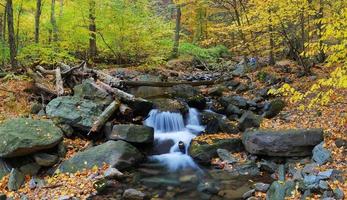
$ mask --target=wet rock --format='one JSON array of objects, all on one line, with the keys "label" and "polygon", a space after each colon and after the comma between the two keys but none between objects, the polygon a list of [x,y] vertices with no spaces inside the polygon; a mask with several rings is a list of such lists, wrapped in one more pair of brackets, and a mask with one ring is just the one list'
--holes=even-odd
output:
[{"label": "wet rock", "polygon": [[244,98],[240,96],[226,96],[228,97],[223,97],[220,99],[220,103],[225,107],[226,107],[231,104],[236,106],[240,108],[246,108],[247,106],[247,100]]},{"label": "wet rock", "polygon": [[308,176],[304,176],[304,181],[303,181],[305,189],[309,189],[311,190],[318,189],[319,187],[319,183],[320,179],[317,176],[313,175],[306,175]]},{"label": "wet rock", "polygon": [[260,175],[260,172],[258,167],[256,163],[251,161],[248,161],[248,162],[237,164],[234,167],[233,165],[233,170],[229,171],[230,174],[234,176],[256,176]]},{"label": "wet rock", "polygon": [[40,112],[43,108],[42,104],[38,103],[35,103],[31,105],[30,113],[32,114],[36,114]]},{"label": "wet rock", "polygon": [[64,97],[59,97],[49,102],[46,108],[47,115],[54,118],[58,118],[62,123],[65,123],[75,128],[80,129],[84,131],[89,131],[91,128],[94,122],[103,111],[103,106],[96,103],[90,100],[87,100],[76,97],[70,96],[62,96]]},{"label": "wet rock", "polygon": [[347,141],[342,139],[338,139],[335,141],[335,145],[339,148],[343,147],[346,148],[347,148]]},{"label": "wet rock", "polygon": [[143,155],[133,146],[123,141],[119,140],[120,141],[109,141],[105,143],[88,149],[84,151],[80,152],[76,154],[71,158],[65,161],[59,166],[58,170],[61,172],[68,172],[72,173],[76,172],[85,168],[90,169],[96,166],[103,166],[105,163],[120,170],[125,169],[131,167],[143,159]]},{"label": "wet rock", "polygon": [[263,160],[258,164],[260,165],[260,169],[263,171],[270,172],[268,173],[273,173],[277,171],[278,167],[279,166],[275,163],[271,161]]},{"label": "wet rock", "polygon": [[14,168],[11,171],[9,178],[9,180],[7,186],[10,191],[16,191],[21,187],[24,182],[25,178],[24,174],[22,173],[18,170]]},{"label": "wet rock", "polygon": [[103,173],[105,174],[103,174],[106,179],[120,179],[124,177],[124,174],[115,168],[111,168],[113,167],[109,168]]},{"label": "wet rock", "polygon": [[258,183],[254,184],[254,187],[256,191],[265,192],[269,189],[270,185],[265,183]]},{"label": "wet rock", "polygon": [[224,149],[217,149],[217,153],[220,159],[223,161],[227,162],[228,164],[232,164],[238,162],[238,160],[232,156],[230,152],[228,150]]},{"label": "wet rock", "polygon": [[276,181],[272,183],[268,191],[267,192],[266,199],[269,200],[284,200],[285,198],[286,197],[291,196],[291,192],[295,189],[295,183],[292,181],[288,181],[283,183],[278,181]]},{"label": "wet rock", "polygon": [[18,118],[5,121],[4,123],[0,124],[0,138],[2,138],[2,142],[0,144],[0,157],[7,157],[5,158],[22,156],[34,153],[45,149],[49,149],[55,146],[61,142],[63,138],[63,134],[61,130],[57,127],[50,121],[42,120],[36,120],[24,118]]},{"label": "wet rock", "polygon": [[333,190],[334,195],[337,200],[341,200],[344,199],[345,196],[343,190],[339,189],[341,188],[337,188]]},{"label": "wet rock", "polygon": [[67,148],[63,142],[61,142],[57,147],[57,153],[59,157],[65,157],[65,156],[67,152]]},{"label": "wet rock", "polygon": [[153,143],[154,139],[154,130],[153,128],[141,125],[127,124],[125,124],[121,125],[114,125],[111,133],[106,135],[107,140],[123,140],[131,143],[140,144],[149,144]]},{"label": "wet rock", "polygon": [[302,173],[305,174],[315,174],[315,175],[319,172],[316,168],[319,166],[315,163],[309,163],[307,164],[306,164],[302,170]]},{"label": "wet rock", "polygon": [[182,84],[180,85],[176,85],[171,88],[171,96],[176,98],[180,98],[187,99],[191,97],[196,96],[200,94],[200,91],[192,86],[190,85],[186,85]]},{"label": "wet rock", "polygon": [[78,85],[75,86],[73,90],[74,90],[74,96],[78,97],[82,99],[92,100],[94,103],[105,106],[109,105],[113,100],[113,97],[105,90],[97,85],[93,80],[87,79],[85,80],[83,80],[82,84]]},{"label": "wet rock", "polygon": [[223,86],[218,85],[220,86],[216,86],[208,90],[208,95],[211,96],[221,97],[223,94],[223,92],[227,89]]},{"label": "wet rock", "polygon": [[319,183],[319,188],[322,190],[326,190],[330,189],[330,188],[327,181],[320,180]]},{"label": "wet rock", "polygon": [[242,198],[244,199],[251,198],[249,197],[253,196],[254,192],[255,194],[255,189],[251,189],[253,190],[250,190],[246,192],[242,195]]},{"label": "wet rock", "polygon": [[187,103],[190,107],[195,108],[201,110],[205,109],[206,105],[207,102],[205,97],[202,95],[195,95],[197,96],[189,97],[186,101]]},{"label": "wet rock", "polygon": [[205,142],[201,142],[199,141],[193,140],[191,145],[189,149],[189,153],[192,157],[194,159],[199,163],[204,164],[210,164],[210,160],[218,155],[217,153],[217,149],[225,149],[231,152],[232,153],[241,151],[243,148],[242,144],[241,139],[236,138],[232,138],[230,139],[217,139],[213,141],[213,144],[209,144]]},{"label": "wet rock", "polygon": [[256,91],[256,95],[257,95],[263,98],[267,98],[269,95],[268,94],[269,88],[264,88],[260,89]]},{"label": "wet rock", "polygon": [[288,130],[280,130],[276,131],[268,130],[262,130],[245,132],[242,137],[243,144],[245,145],[246,150],[250,153],[258,155],[277,156],[291,157],[296,156],[307,156],[312,154],[312,148],[323,140],[323,129],[290,129]]},{"label": "wet rock", "polygon": [[65,137],[70,138],[73,136],[74,132],[73,128],[69,125],[67,124],[58,124],[57,126],[62,130],[65,136]]},{"label": "wet rock", "polygon": [[314,147],[313,152],[312,150],[313,156],[312,158],[317,164],[322,165],[330,161],[331,161],[331,154],[330,150],[329,150],[324,147],[323,148],[324,142],[321,142],[321,143]]},{"label": "wet rock", "polygon": [[284,101],[280,99],[276,99],[276,100],[271,101],[269,105],[265,107],[264,113],[263,115],[264,117],[269,119],[273,118],[279,114],[283,109],[285,107],[285,103]]},{"label": "wet rock", "polygon": [[124,191],[123,195],[123,199],[128,200],[142,200],[144,199],[146,195],[140,191],[133,189],[128,189]]},{"label": "wet rock", "polygon": [[216,183],[212,181],[205,181],[207,182],[203,182],[198,185],[197,188],[198,191],[204,193],[212,194],[216,194],[218,193],[220,189]]},{"label": "wet rock", "polygon": [[205,131],[205,133],[211,134],[223,132],[224,133],[229,133],[234,134],[239,132],[234,124],[230,121],[226,119],[225,118],[224,116],[216,113],[210,112],[205,112],[207,111],[200,113],[201,121],[202,125],[204,125],[206,126]]},{"label": "wet rock", "polygon": [[49,167],[54,165],[59,161],[59,157],[56,155],[49,154],[45,153],[36,153],[38,154],[34,154],[33,156],[37,164],[44,167]]},{"label": "wet rock", "polygon": [[150,177],[141,179],[141,183],[149,187],[154,187],[171,186],[179,186],[181,184],[179,180],[163,176],[165,177]]},{"label": "wet rock", "polygon": [[235,115],[239,116],[243,114],[243,111],[236,106],[231,104],[227,106],[226,111],[227,116],[230,116]]},{"label": "wet rock", "polygon": [[322,172],[319,172],[317,176],[321,179],[329,179],[333,176],[334,172],[334,170],[332,169],[327,170]]},{"label": "wet rock", "polygon": [[32,176],[36,175],[39,171],[41,167],[40,165],[39,165],[35,162],[32,162],[25,164],[21,166],[20,167],[19,169],[24,175],[28,175]]},{"label": "wet rock", "polygon": [[154,101],[153,99],[154,105],[154,107],[160,111],[163,112],[169,111],[170,112],[178,112],[182,114],[184,114],[188,112],[188,108],[187,105],[182,102],[177,100],[167,99],[155,99]]},{"label": "wet rock", "polygon": [[262,119],[260,116],[256,115],[252,112],[250,111],[246,111],[248,112],[244,112],[239,121],[238,127],[240,131],[244,131],[249,128],[259,128],[261,123]]}]

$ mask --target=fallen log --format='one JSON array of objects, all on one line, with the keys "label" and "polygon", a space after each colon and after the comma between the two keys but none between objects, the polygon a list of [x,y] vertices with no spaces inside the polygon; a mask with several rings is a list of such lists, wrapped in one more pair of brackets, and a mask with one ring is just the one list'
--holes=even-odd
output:
[{"label": "fallen log", "polygon": [[88,73],[92,73],[95,74],[97,79],[103,82],[112,87],[120,87],[121,85],[121,80],[108,74],[98,70],[88,68],[86,65],[86,63],[84,63],[83,70]]},{"label": "fallen log", "polygon": [[63,81],[62,79],[60,67],[57,67],[55,71],[56,81],[56,88],[57,96],[62,96],[64,94],[64,90]]},{"label": "fallen log", "polygon": [[172,87],[178,85],[185,85],[183,84],[194,86],[213,85],[221,83],[233,79],[231,78],[227,79],[223,79],[225,80],[217,79],[219,80],[202,81],[198,81],[194,82],[190,81],[170,82],[161,82],[143,81],[121,81],[121,84],[125,86],[136,87],[142,86],[161,87]]},{"label": "fallen log", "polygon": [[92,132],[94,133],[99,131],[113,114],[114,114],[119,107],[120,106],[120,102],[117,100],[115,100],[107,107],[93,124],[93,125],[88,135]]}]

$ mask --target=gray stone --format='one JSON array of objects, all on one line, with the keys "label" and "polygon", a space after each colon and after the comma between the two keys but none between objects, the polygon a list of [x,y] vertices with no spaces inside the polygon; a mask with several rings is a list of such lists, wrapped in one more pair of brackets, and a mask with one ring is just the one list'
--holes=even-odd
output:
[{"label": "gray stone", "polygon": [[25,175],[18,170],[14,168],[11,171],[9,178],[8,184],[7,186],[10,191],[16,191],[21,187],[24,182],[25,178]]},{"label": "gray stone", "polygon": [[319,183],[320,179],[317,176],[313,175],[306,175],[308,176],[304,176],[304,183],[303,181],[305,189],[318,189],[319,185]]},{"label": "gray stone", "polygon": [[230,121],[226,119],[225,118],[224,116],[216,113],[210,112],[208,112],[204,111],[206,112],[201,112],[200,116],[202,125],[204,125],[206,126],[205,131],[205,133],[210,134],[221,133],[226,133],[235,134],[239,132],[236,126]]},{"label": "gray stone", "polygon": [[341,188],[337,188],[333,190],[334,195],[337,200],[341,200],[344,199],[345,196],[343,190],[339,189]]},{"label": "gray stone", "polygon": [[214,87],[208,90],[208,95],[212,96],[216,96],[219,97],[223,95],[223,92],[227,89],[223,86],[217,86],[215,87]]},{"label": "gray stone", "polygon": [[262,120],[263,119],[259,116],[250,111],[244,112],[240,119],[239,122],[238,126],[239,130],[244,131],[249,128],[259,128]]},{"label": "gray stone", "polygon": [[140,191],[133,189],[128,189],[124,191],[123,195],[123,199],[128,200],[142,200],[144,199],[146,195]]},{"label": "gray stone", "polygon": [[254,184],[254,187],[256,191],[265,192],[269,189],[270,185],[265,183],[260,183],[262,182]]},{"label": "gray stone", "polygon": [[331,169],[321,172],[318,173],[318,177],[321,179],[330,179],[332,176],[334,172],[334,170],[332,169]]},{"label": "gray stone", "polygon": [[0,157],[8,158],[28,155],[45,149],[49,149],[55,146],[61,142],[63,138],[63,134],[61,130],[57,127],[50,121],[42,120],[37,120],[22,118],[18,118],[14,119],[8,120],[1,124],[0,125],[0,138],[2,138],[0,145]]},{"label": "gray stone", "polygon": [[124,174],[115,168],[111,168],[113,167],[109,168],[103,173],[105,174],[103,174],[106,179],[119,179],[124,177]]},{"label": "gray stone", "polygon": [[73,126],[71,126],[67,124],[58,124],[59,128],[63,131],[64,135],[68,138],[72,137],[74,133],[74,131],[72,127]]},{"label": "gray stone", "polygon": [[305,174],[312,174],[316,175],[318,172],[317,167],[318,169],[318,165],[315,163],[308,163],[310,164],[306,164],[302,170],[302,173]]},{"label": "gray stone", "polygon": [[167,99],[160,98],[162,99],[157,99],[153,100],[154,106],[157,109],[162,112],[167,112],[165,111],[181,113],[183,114],[188,113],[188,106],[182,102],[177,100]]},{"label": "gray stone", "polygon": [[103,166],[105,163],[120,170],[125,169],[131,167],[143,159],[143,155],[133,146],[123,141],[119,140],[120,141],[109,141],[105,143],[88,149],[84,151],[80,152],[76,154],[71,158],[65,161],[59,166],[58,170],[61,172],[72,172],[70,173],[76,172],[85,168],[89,169],[95,166]]},{"label": "gray stone", "polygon": [[226,113],[228,116],[233,115],[242,115],[243,111],[242,113],[242,109],[241,111],[237,106],[231,104],[229,105],[228,105],[226,109]]},{"label": "gray stone", "polygon": [[141,179],[141,183],[149,187],[154,187],[171,186],[179,186],[181,184],[179,180],[163,176],[165,177],[150,177]]},{"label": "gray stone", "polygon": [[75,128],[80,129],[83,131],[89,131],[91,128],[94,122],[103,111],[103,106],[92,101],[83,99],[77,97],[69,96],[62,96],[64,97],[59,97],[49,102],[46,108],[47,115],[51,117],[58,118],[61,123],[65,123]]},{"label": "gray stone", "polygon": [[236,158],[234,158],[228,150],[224,149],[217,149],[217,153],[220,159],[223,161],[227,162],[228,164],[232,164],[238,162]]},{"label": "gray stone", "polygon": [[45,167],[49,167],[54,165],[59,161],[59,157],[56,155],[49,154],[45,153],[36,153],[38,154],[34,154],[34,156],[33,156],[35,160],[35,162],[41,166]]},{"label": "gray stone", "polygon": [[154,139],[154,130],[153,128],[141,125],[127,124],[123,124],[125,125],[117,125],[113,126],[112,132],[110,134],[106,135],[106,138],[110,140],[123,140],[131,143],[135,143],[137,144],[142,143],[149,144],[153,143]]},{"label": "gray stone", "polygon": [[171,89],[171,96],[177,98],[177,97],[180,98],[187,99],[189,98],[200,94],[200,91],[192,86],[191,85],[187,85],[182,84],[174,86]]},{"label": "gray stone", "polygon": [[36,163],[36,162],[33,162],[29,163],[22,165],[19,169],[23,174],[32,176],[36,175],[39,171],[41,167],[41,166]]},{"label": "gray stone", "polygon": [[260,169],[267,172],[272,173],[276,172],[278,168],[278,165],[275,163],[271,161],[263,160],[258,164],[260,165]]},{"label": "gray stone", "polygon": [[323,190],[327,190],[330,189],[330,188],[327,181],[320,180],[319,183],[319,188]]},{"label": "gray stone", "polygon": [[97,85],[93,80],[87,79],[82,82],[82,84],[78,85],[75,86],[73,90],[74,90],[74,96],[78,97],[82,99],[92,100],[94,102],[101,105],[106,106],[110,104],[113,100],[113,97],[105,90]]},{"label": "gray stone", "polygon": [[9,174],[10,173],[12,168],[9,164],[9,163],[4,160],[0,158],[0,180],[5,176]]},{"label": "gray stone", "polygon": [[220,189],[216,183],[212,181],[206,181],[201,183],[197,186],[197,190],[200,192],[210,194],[216,194],[218,193]]},{"label": "gray stone", "polygon": [[59,144],[57,148],[57,152],[58,156],[63,158],[63,156],[64,158],[67,152],[67,148],[63,142],[62,142],[60,143]]},{"label": "gray stone", "polygon": [[272,183],[268,191],[267,192],[266,199],[269,200],[284,200],[285,198],[286,197],[291,196],[292,191],[295,189],[295,183],[292,181],[282,182],[276,181]]},{"label": "gray stone", "polygon": [[255,194],[255,189],[251,189],[253,190],[250,190],[244,193],[242,196],[243,199],[246,199],[252,196],[253,196],[254,192]]},{"label": "gray stone", "polygon": [[330,161],[331,161],[331,154],[330,150],[327,149],[323,147],[324,143],[325,142],[321,142],[321,143],[314,147],[313,152],[312,150],[313,156],[312,158],[317,164],[322,165]]},{"label": "gray stone", "polygon": [[280,130],[276,131],[268,130],[261,130],[245,132],[242,137],[243,144],[248,152],[254,154],[258,155],[277,156],[289,157],[298,156],[307,156],[312,154],[312,148],[323,140],[323,129],[291,129],[289,130]]},{"label": "gray stone", "polygon": [[233,139],[219,139],[215,140],[213,144],[207,144],[209,143],[193,140],[189,149],[189,153],[192,157],[194,159],[198,162],[202,164],[210,164],[210,160],[218,155],[217,153],[217,149],[225,149],[231,152],[232,153],[241,151],[243,149],[242,142],[240,139],[236,138],[231,138]]},{"label": "gray stone", "polygon": [[228,97],[223,97],[220,99],[220,103],[225,107],[226,107],[231,104],[236,106],[240,108],[246,108],[248,104],[247,105],[247,101],[244,97],[240,96],[226,96]]},{"label": "gray stone", "polygon": [[280,99],[276,99],[276,100],[271,101],[268,107],[267,105],[263,115],[266,118],[273,118],[279,114],[283,109],[285,107],[285,103],[284,101]]}]

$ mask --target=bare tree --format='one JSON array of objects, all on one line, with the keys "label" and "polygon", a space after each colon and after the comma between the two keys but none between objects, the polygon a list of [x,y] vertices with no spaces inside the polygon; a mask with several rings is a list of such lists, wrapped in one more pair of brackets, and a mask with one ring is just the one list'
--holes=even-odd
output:
[{"label": "bare tree", "polygon": [[51,2],[51,16],[50,20],[52,28],[51,28],[50,32],[50,36],[49,40],[51,43],[52,39],[54,42],[58,41],[58,31],[55,15],[55,2],[57,1],[53,0]]},{"label": "bare tree", "polygon": [[89,55],[91,59],[94,59],[96,57],[97,53],[96,35],[96,27],[95,18],[96,20],[95,11],[95,7],[96,5],[95,0],[89,0],[89,30],[90,34],[89,45]]},{"label": "bare tree", "polygon": [[16,58],[17,54],[16,47],[15,34],[14,27],[13,8],[12,0],[7,0],[6,3],[7,16],[8,32],[8,39],[10,50],[10,59],[12,67],[15,68],[18,66]]},{"label": "bare tree", "polygon": [[42,0],[37,0],[36,5],[35,23],[35,43],[39,43],[40,31],[40,19],[42,11]]},{"label": "bare tree", "polygon": [[181,9],[181,5],[177,5],[176,12],[176,22],[175,33],[174,44],[173,48],[172,57],[177,58],[179,55],[179,45],[180,39],[181,23],[181,18],[182,14]]}]

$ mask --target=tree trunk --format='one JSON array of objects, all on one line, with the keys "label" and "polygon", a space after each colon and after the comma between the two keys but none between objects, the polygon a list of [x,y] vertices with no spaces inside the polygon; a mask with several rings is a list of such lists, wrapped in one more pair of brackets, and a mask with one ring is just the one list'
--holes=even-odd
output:
[{"label": "tree trunk", "polygon": [[181,10],[181,6],[179,5],[177,5],[176,19],[176,23],[175,34],[173,50],[172,55],[173,58],[177,58],[179,55],[179,45],[180,39],[181,23],[181,17],[182,15]]},{"label": "tree trunk", "polygon": [[36,5],[35,23],[35,43],[39,44],[40,30],[40,20],[42,9],[41,11],[42,5],[42,0],[37,0]]},{"label": "tree trunk", "polygon": [[92,60],[96,57],[97,53],[96,35],[96,29],[95,18],[96,20],[95,13],[95,0],[89,0],[89,30],[90,34],[89,45],[89,55]]},{"label": "tree trunk", "polygon": [[63,15],[64,4],[64,0],[60,0],[60,4],[59,17],[62,17]]},{"label": "tree trunk", "polygon": [[23,11],[23,0],[22,0],[20,4],[17,17],[17,21],[16,34],[16,46],[17,50],[19,46],[19,40],[20,42],[19,38],[20,26],[20,21],[21,15]]},{"label": "tree trunk", "polygon": [[[0,33],[1,49],[1,54],[2,56],[1,60],[1,64],[2,68],[4,67],[5,63],[5,57],[4,52],[5,54],[4,49],[5,51],[4,47],[5,48],[4,46],[5,44],[3,36],[3,13],[0,13]],[[1,68],[0,70],[1,72]]]},{"label": "tree trunk", "polygon": [[55,15],[55,0],[52,0],[51,5],[51,15],[50,20],[52,28],[51,27],[50,33],[50,37],[49,41],[51,42],[51,41],[55,42],[58,41],[58,32],[56,20]]},{"label": "tree trunk", "polygon": [[318,62],[323,63],[325,61],[326,57],[326,55],[324,51],[324,47],[322,39],[323,33],[323,23],[321,19],[324,17],[324,0],[320,0],[319,3],[319,10],[317,14],[317,19],[319,19],[319,22],[317,23],[318,35],[319,45]]},{"label": "tree trunk", "polygon": [[271,15],[271,11],[269,11],[270,16],[269,19],[269,23],[270,21],[269,25],[268,30],[269,28],[269,41],[270,45],[269,58],[269,64],[271,65],[275,65],[274,47],[273,31],[272,20]]},{"label": "tree trunk", "polygon": [[14,24],[13,11],[13,7],[12,0],[7,0],[6,7],[7,11],[7,15],[8,33],[8,39],[10,50],[10,59],[12,67],[15,68],[18,66],[17,63],[16,57],[17,55],[15,37]]}]

